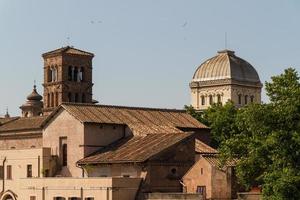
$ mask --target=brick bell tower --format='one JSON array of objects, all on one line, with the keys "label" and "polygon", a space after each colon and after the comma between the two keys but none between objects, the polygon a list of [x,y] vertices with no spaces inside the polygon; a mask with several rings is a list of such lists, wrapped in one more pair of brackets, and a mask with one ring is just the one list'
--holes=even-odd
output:
[{"label": "brick bell tower", "polygon": [[61,104],[65,102],[86,103],[93,103],[92,94],[92,89],[93,85],[92,80],[92,61],[94,54],[77,49],[69,46],[45,53],[42,56],[44,60],[44,81],[43,85],[44,89],[44,100],[43,111],[44,115],[48,115],[57,107]]}]

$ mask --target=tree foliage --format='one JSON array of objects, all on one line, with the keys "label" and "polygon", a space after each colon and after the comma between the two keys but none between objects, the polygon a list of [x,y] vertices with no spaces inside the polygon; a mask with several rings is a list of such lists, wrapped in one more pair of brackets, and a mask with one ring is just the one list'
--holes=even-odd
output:
[{"label": "tree foliage", "polygon": [[200,116],[200,120],[210,126],[215,147],[219,147],[221,154],[224,159],[237,158],[239,159],[236,170],[239,181],[246,188],[250,188],[254,186],[262,186],[264,199],[271,200],[293,200],[300,199],[300,77],[295,69],[290,68],[285,70],[283,74],[271,78],[271,81],[265,83],[267,94],[270,99],[270,103],[264,104],[251,104],[243,108],[237,110],[229,103],[223,106],[219,105],[214,105]]}]

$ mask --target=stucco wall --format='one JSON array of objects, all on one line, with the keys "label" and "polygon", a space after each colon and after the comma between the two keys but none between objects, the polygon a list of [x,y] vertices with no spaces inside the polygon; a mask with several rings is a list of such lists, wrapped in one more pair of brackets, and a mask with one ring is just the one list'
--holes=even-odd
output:
[{"label": "stucco wall", "polygon": [[[29,136],[20,138],[16,137],[6,137],[4,136],[0,138],[0,148],[1,150],[8,149],[14,149],[12,148],[19,149],[24,149],[37,148],[41,148],[42,146],[42,134],[40,131],[39,133],[33,136]],[[23,132],[19,132],[23,134],[25,133]],[[19,133],[14,133],[17,134]]]},{"label": "stucco wall", "polygon": [[[27,165],[32,165],[32,177],[43,177],[42,170],[49,162],[48,161],[50,157],[50,149],[32,148],[34,149],[10,150],[1,150],[0,153],[1,157],[0,158],[0,165],[3,166],[4,159],[7,159],[4,163],[4,175],[5,179],[4,186],[5,190],[11,190],[17,193],[19,192],[19,179],[27,177]],[[10,164],[11,168],[12,179],[7,179],[7,167]],[[4,182],[0,181],[0,187],[2,188]]]},{"label": "stucco wall", "polygon": [[98,124],[86,123],[84,126],[84,156],[87,156],[97,150],[101,147],[106,146],[109,144],[118,140],[125,136],[126,128],[126,126],[124,125],[103,124]]},{"label": "stucco wall", "polygon": [[62,176],[73,177],[82,177],[82,170],[76,166],[76,162],[84,157],[84,150],[83,146],[84,142],[84,127],[82,123],[81,123],[66,111],[62,110],[60,114],[56,117],[44,128],[43,137],[43,146],[51,148],[51,155],[57,156],[59,161],[60,165],[62,165],[62,157],[60,147],[60,138],[66,138],[67,147],[68,161],[67,166],[62,168],[62,169],[58,174]]},{"label": "stucco wall", "polygon": [[133,200],[138,189],[140,181],[140,179],[136,178],[49,178],[37,179],[34,178],[30,179],[20,179],[20,186],[22,186],[21,195],[22,199],[30,199],[30,196],[35,196],[39,200],[43,200],[43,195],[45,200],[51,200],[55,197],[64,197],[67,199],[70,197],[74,197],[81,198],[81,194],[83,198],[92,197],[96,200]]},{"label": "stucco wall", "polygon": [[[206,161],[204,159],[200,159],[199,161],[195,163],[195,164],[187,173],[184,177],[183,180],[184,185],[186,188],[186,192],[189,193],[196,193],[197,189],[197,186],[206,186],[206,196],[207,198],[211,198],[212,192],[212,168],[210,164]],[[201,169],[202,167],[203,174],[201,174]]]}]

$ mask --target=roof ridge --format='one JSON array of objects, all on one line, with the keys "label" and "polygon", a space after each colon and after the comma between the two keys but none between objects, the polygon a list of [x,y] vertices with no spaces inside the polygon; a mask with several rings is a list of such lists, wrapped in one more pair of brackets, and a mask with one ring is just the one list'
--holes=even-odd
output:
[{"label": "roof ridge", "polygon": [[170,111],[182,113],[187,112],[183,109],[179,109],[165,108],[156,108],[146,107],[142,107],[136,106],[138,107],[131,106],[115,105],[103,104],[99,104],[81,103],[77,103],[65,102],[61,104],[63,105],[61,106],[81,106],[98,107],[116,108],[132,109],[135,110],[145,110],[162,111]]},{"label": "roof ridge", "polygon": [[54,50],[50,51],[47,52],[42,54],[43,57],[51,54],[56,53],[64,52],[69,49],[73,49],[86,54],[90,54],[90,55],[94,56],[94,54],[80,49],[75,48],[72,46],[67,46],[59,48],[58,48]]}]

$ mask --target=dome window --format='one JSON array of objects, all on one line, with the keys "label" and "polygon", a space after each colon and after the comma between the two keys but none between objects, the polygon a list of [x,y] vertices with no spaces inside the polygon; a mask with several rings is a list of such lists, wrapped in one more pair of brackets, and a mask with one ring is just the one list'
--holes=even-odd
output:
[{"label": "dome window", "polygon": [[213,103],[213,96],[211,95],[209,95],[209,104],[212,105]]},{"label": "dome window", "polygon": [[219,93],[217,96],[217,101],[220,105],[221,101],[221,95]]},{"label": "dome window", "polygon": [[248,104],[248,95],[245,95],[245,104]]},{"label": "dome window", "polygon": [[238,96],[238,102],[241,106],[242,102],[242,95],[240,93]]},{"label": "dome window", "polygon": [[205,97],[203,96],[201,96],[201,105],[205,105]]}]

